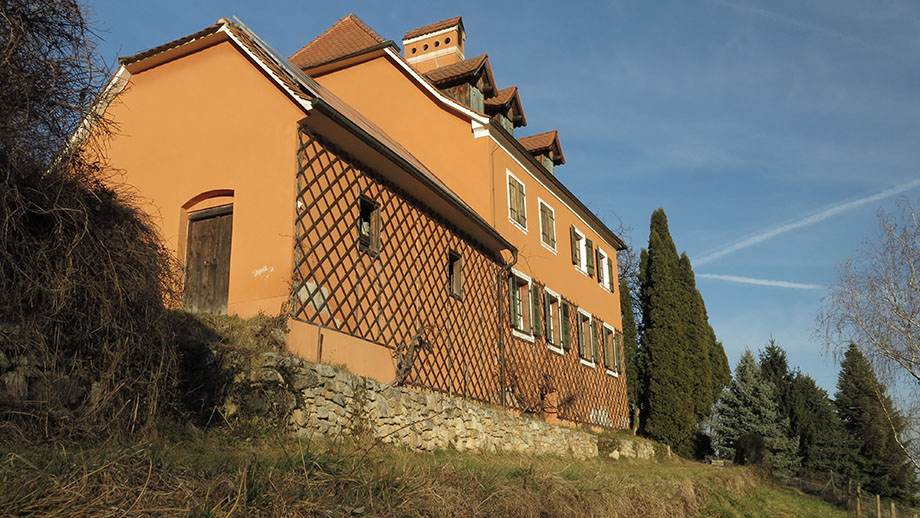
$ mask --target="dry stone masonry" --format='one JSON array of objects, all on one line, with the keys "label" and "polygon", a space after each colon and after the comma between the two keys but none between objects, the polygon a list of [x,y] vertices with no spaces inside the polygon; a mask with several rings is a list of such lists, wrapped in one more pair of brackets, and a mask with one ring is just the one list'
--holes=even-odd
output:
[{"label": "dry stone masonry", "polygon": [[514,415],[500,409],[441,394],[425,393],[400,387],[394,387],[348,373],[328,365],[310,363],[293,356],[266,352],[248,356],[224,356],[224,367],[231,369],[234,376],[221,412],[228,418],[235,416],[276,416],[297,434],[308,438],[328,440],[343,436],[365,437],[427,451],[452,448],[459,451],[508,452],[566,455],[581,459],[599,456],[597,437],[576,429],[552,425],[529,417]]}]

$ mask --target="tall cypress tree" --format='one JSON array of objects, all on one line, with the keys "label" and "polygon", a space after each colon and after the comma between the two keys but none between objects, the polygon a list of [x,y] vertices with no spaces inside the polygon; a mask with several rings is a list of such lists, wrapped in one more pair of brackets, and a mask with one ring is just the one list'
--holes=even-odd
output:
[{"label": "tall cypress tree", "polygon": [[628,401],[632,411],[632,429],[635,434],[637,430],[639,417],[638,413],[639,407],[638,401],[639,389],[637,357],[638,351],[637,338],[638,334],[633,307],[632,295],[626,280],[620,280],[620,288],[623,335],[623,343],[627,392]]},{"label": "tall cypress tree", "polygon": [[685,343],[693,365],[694,398],[696,415],[698,421],[708,418],[712,412],[712,408],[731,379],[731,374],[726,356],[721,343],[716,340],[715,334],[708,320],[708,315],[702,295],[697,288],[689,257],[684,252],[679,259],[679,273],[686,304],[689,310],[685,315],[684,326],[686,334]]},{"label": "tall cypress tree", "polygon": [[652,214],[648,251],[642,255],[640,276],[643,313],[640,360],[643,364],[641,385],[643,392],[640,400],[642,429],[648,436],[672,446],[685,453],[690,448],[690,440],[697,422],[693,387],[692,358],[686,346],[686,333],[683,317],[689,310],[679,277],[679,261],[676,248],[670,235],[665,211],[659,208]]},{"label": "tall cypress tree", "polygon": [[851,344],[845,354],[838,380],[836,399],[837,410],[847,431],[854,437],[858,446],[856,457],[857,477],[867,491],[908,503],[915,503],[918,489],[917,477],[906,455],[897,442],[896,435],[903,433],[906,423],[886,393],[887,389],[876,377],[871,366],[855,344]]}]

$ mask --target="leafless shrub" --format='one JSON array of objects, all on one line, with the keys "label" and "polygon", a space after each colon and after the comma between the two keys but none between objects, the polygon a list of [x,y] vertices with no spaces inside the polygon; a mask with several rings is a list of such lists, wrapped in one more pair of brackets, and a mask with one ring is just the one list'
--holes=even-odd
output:
[{"label": "leafless shrub", "polygon": [[98,62],[93,44],[95,37],[80,6],[72,0],[17,0],[0,2],[0,295],[0,436],[48,437],[124,433],[148,422],[161,410],[175,384],[176,360],[166,308],[174,294],[169,256],[145,215],[132,205],[130,197],[105,185],[109,171],[99,151],[109,130],[93,107],[107,75]]}]

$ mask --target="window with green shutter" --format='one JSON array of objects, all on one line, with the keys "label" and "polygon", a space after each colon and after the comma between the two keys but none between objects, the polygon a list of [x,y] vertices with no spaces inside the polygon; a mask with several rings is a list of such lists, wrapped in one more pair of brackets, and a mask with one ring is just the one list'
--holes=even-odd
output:
[{"label": "window with green shutter", "polygon": [[571,349],[571,314],[570,305],[565,302],[561,302],[561,325],[560,323],[561,331],[561,336],[562,346],[565,351]]},{"label": "window with green shutter", "polygon": [[609,291],[614,292],[615,288],[613,270],[613,260],[608,256],[607,263],[607,286]]},{"label": "window with green shutter", "polygon": [[592,355],[591,360],[596,364],[600,362],[599,347],[598,340],[599,342],[598,321],[591,321],[591,351]]},{"label": "window with green shutter", "polygon": [[594,260],[594,256],[593,243],[590,239],[585,238],[585,255],[587,262],[586,269],[588,276],[593,276],[595,268]]},{"label": "window with green shutter", "polygon": [[509,219],[513,222],[517,224],[526,230],[527,221],[526,212],[526,197],[524,184],[508,171],[507,175],[508,185]]},{"label": "window with green shutter", "polygon": [[532,334],[537,337],[543,335],[543,325],[541,315],[542,304],[538,286],[531,284],[531,305],[530,309],[532,314],[531,323]]},{"label": "window with green shutter", "polygon": [[544,245],[555,251],[556,247],[554,212],[552,208],[540,200],[539,204],[540,214],[541,240]]},{"label": "window with green shutter", "polygon": [[562,345],[560,315],[559,296],[551,292],[544,287],[543,298],[543,307],[545,334],[547,343],[557,347]]},{"label": "window with green shutter", "polygon": [[615,337],[614,344],[614,358],[615,370],[618,374],[623,372],[622,359],[622,332],[616,332],[614,336]]}]

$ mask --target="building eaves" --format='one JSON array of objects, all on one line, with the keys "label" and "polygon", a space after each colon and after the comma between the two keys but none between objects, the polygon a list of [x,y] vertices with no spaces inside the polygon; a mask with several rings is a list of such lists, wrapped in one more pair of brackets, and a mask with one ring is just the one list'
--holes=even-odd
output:
[{"label": "building eaves", "polygon": [[460,25],[461,31],[463,31],[462,21],[462,17],[459,16],[444,20],[408,31],[403,37],[403,41],[413,38],[421,36],[449,28],[456,25]]},{"label": "building eaves", "polygon": [[125,56],[118,59],[119,64],[126,65],[140,61],[168,51],[172,49],[200,39],[215,33],[223,26],[219,23],[205,28],[197,32],[152,48],[130,56]]},{"label": "building eaves", "polygon": [[602,237],[607,238],[614,244],[617,250],[624,250],[628,248],[623,240],[618,236],[577,197],[555,176],[546,172],[545,168],[536,160],[531,151],[527,149],[498,123],[491,120],[489,124],[491,130],[502,137],[505,141],[517,150],[519,154],[525,157],[530,164],[533,171],[539,171],[541,178],[549,182],[557,189],[578,209],[576,213],[585,217],[594,228]]}]

